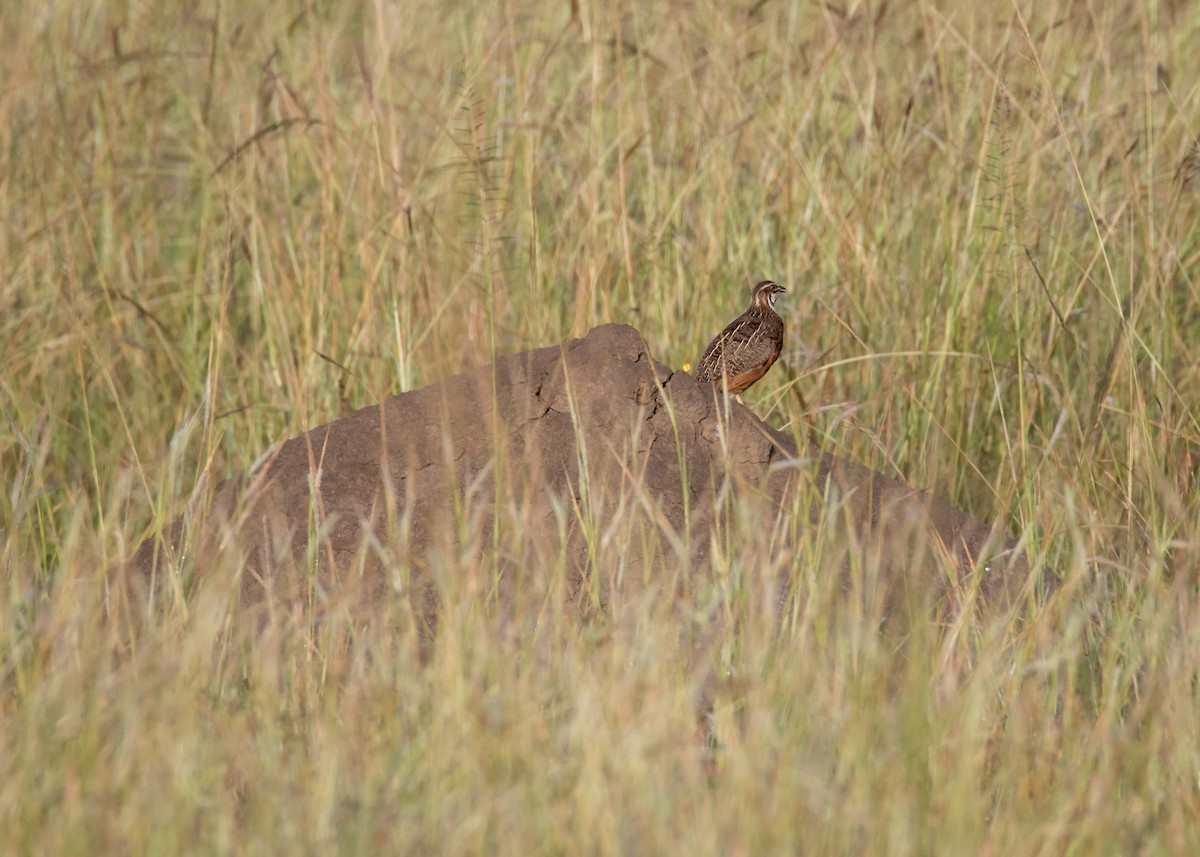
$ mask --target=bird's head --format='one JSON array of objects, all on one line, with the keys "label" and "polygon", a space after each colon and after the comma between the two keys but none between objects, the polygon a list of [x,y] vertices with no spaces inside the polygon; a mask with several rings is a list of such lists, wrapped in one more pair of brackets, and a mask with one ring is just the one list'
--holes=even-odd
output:
[{"label": "bird's head", "polygon": [[786,288],[771,280],[763,280],[754,286],[752,292],[752,305],[762,308],[773,308],[779,295],[787,292]]}]

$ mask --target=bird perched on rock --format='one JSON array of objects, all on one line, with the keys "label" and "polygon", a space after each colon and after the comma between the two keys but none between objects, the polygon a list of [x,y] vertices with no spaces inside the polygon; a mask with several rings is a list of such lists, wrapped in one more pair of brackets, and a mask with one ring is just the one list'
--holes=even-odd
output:
[{"label": "bird perched on rock", "polygon": [[741,401],[740,394],[761,378],[777,360],[782,350],[784,331],[783,319],[774,311],[776,299],[787,290],[774,281],[764,280],[753,286],[750,307],[733,321],[708,345],[699,361],[696,376],[699,381],[713,384],[718,389],[724,389]]}]

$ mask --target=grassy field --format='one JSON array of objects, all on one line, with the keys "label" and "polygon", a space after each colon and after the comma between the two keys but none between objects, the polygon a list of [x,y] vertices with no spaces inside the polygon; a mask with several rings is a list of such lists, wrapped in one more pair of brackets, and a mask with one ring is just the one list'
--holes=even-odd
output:
[{"label": "grassy field", "polygon": [[[714,3],[466,2],[14,0],[0,7],[0,631],[0,851],[6,854],[651,853],[1200,854],[1200,290],[1199,7],[1189,3],[980,2]],[[1016,622],[919,627],[900,650],[873,631],[877,617],[842,611],[833,574],[821,574],[819,544],[782,558],[751,537],[709,571],[742,621],[720,656],[719,750],[711,777],[694,738],[696,685],[666,608],[647,599],[607,626],[555,623],[537,640],[496,637],[486,593],[450,591],[432,662],[416,669],[411,638],[369,628],[351,655],[318,648],[303,616],[265,636],[249,635],[220,591],[173,599],[134,640],[106,619],[104,570],[185,508],[197,485],[244,469],[275,441],[505,353],[554,343],[609,321],[636,325],[664,363],[682,368],[746,302],[750,283],[766,276],[785,283],[789,339],[780,365],[745,397],[763,418],[842,455],[941,494],[972,514],[1001,521],[1063,585]],[[782,628],[763,608],[763,569],[811,582]],[[468,541],[446,578],[480,572]],[[619,540],[597,562],[619,561]]]}]

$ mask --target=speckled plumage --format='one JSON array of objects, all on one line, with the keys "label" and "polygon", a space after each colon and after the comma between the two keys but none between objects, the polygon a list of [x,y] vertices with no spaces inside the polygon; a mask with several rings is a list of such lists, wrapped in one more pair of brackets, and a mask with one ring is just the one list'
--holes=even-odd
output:
[{"label": "speckled plumage", "polygon": [[715,386],[737,396],[761,378],[777,360],[782,350],[784,331],[783,319],[773,310],[775,299],[787,290],[773,281],[766,280],[754,285],[750,307],[722,331],[706,348],[697,365],[697,379]]}]

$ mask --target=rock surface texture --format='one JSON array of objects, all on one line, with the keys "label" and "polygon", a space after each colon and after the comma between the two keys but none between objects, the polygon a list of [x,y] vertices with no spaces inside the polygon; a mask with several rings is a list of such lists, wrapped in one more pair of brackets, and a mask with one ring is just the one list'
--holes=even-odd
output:
[{"label": "rock surface texture", "polygon": [[440,591],[457,584],[438,569],[471,567],[473,554],[501,594],[538,576],[558,575],[566,599],[602,605],[625,585],[644,584],[663,568],[702,567],[714,547],[755,526],[773,533],[774,551],[786,551],[808,527],[828,526],[844,547],[843,574],[863,560],[898,592],[918,591],[942,603],[1007,603],[1029,577],[1026,561],[990,527],[936,498],[857,465],[805,448],[713,389],[652,360],[637,330],[609,324],[564,344],[500,358],[496,363],[387,400],[283,443],[253,471],[218,484],[204,513],[186,517],[142,545],[132,562],[138,580],[157,581],[182,556],[198,576],[222,564],[236,568],[243,605],[336,603],[349,597],[362,608],[404,598],[421,622],[434,623]]}]

